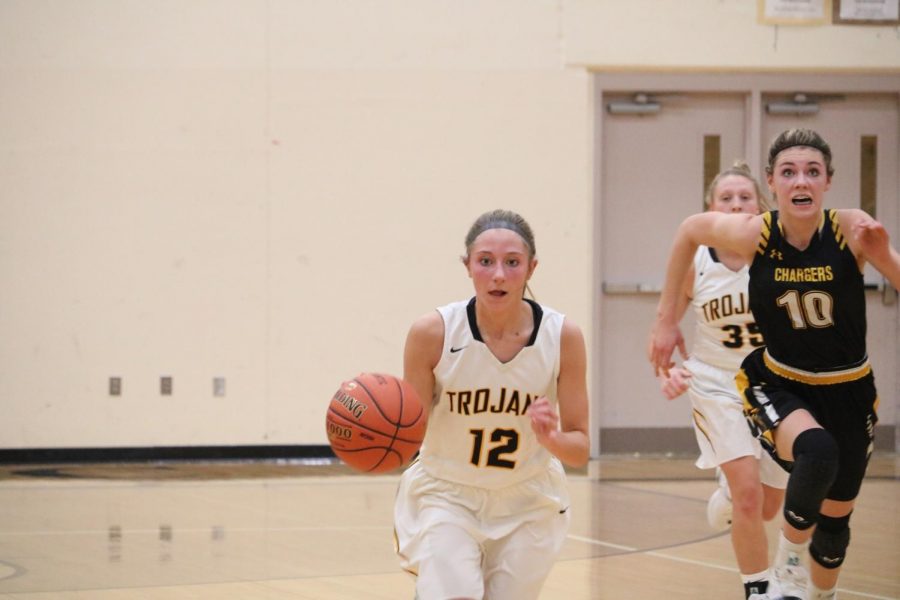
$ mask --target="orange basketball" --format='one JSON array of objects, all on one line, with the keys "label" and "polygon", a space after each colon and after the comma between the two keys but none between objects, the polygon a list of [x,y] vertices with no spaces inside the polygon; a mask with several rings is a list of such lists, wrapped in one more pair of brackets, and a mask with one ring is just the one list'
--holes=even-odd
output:
[{"label": "orange basketball", "polygon": [[423,440],[426,427],[426,416],[423,406],[411,384],[389,374],[363,373],[353,379],[343,382],[332,398],[326,416],[326,429],[329,442],[336,455],[354,469],[368,473],[384,473],[398,468],[408,463],[418,450]]}]

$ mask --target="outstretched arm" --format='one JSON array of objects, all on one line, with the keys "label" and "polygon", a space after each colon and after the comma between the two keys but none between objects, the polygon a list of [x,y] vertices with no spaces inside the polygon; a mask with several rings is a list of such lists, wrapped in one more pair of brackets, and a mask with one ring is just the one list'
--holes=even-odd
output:
[{"label": "outstretched arm", "polygon": [[687,354],[683,337],[678,324],[683,313],[679,315],[679,291],[691,266],[691,261],[698,245],[702,244],[732,251],[744,257],[748,263],[752,262],[762,222],[761,217],[745,214],[729,214],[714,212],[708,212],[690,216],[682,222],[677,231],[670,254],[663,288],[657,311],[657,317],[652,329],[648,349],[648,356],[656,375],[668,375],[669,369],[674,366],[672,355],[676,347],[685,359]]},{"label": "outstretched arm", "polygon": [[[663,394],[667,399],[672,400],[683,394],[688,388],[688,380],[691,376],[690,372],[682,368],[671,368],[669,373],[660,376],[660,387]],[[695,270],[693,264],[687,274],[683,283],[681,292],[676,309],[676,317],[679,323],[686,312],[692,298],[695,275]],[[681,357],[685,357],[684,351]]]}]

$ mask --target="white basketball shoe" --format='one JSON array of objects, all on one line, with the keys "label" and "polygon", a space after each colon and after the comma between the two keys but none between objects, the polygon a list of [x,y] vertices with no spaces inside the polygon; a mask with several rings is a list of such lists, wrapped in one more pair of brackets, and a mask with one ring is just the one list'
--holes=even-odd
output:
[{"label": "white basketball shoe", "polygon": [[709,525],[713,530],[718,532],[727,530],[731,526],[732,520],[733,508],[730,490],[727,483],[727,479],[721,469],[717,467],[716,472],[718,487],[709,498],[707,506],[707,517]]},{"label": "white basketball shoe", "polygon": [[807,600],[807,589],[809,578],[808,570],[798,562],[797,564],[791,564],[783,565],[774,569],[774,576],[783,598],[787,600]]}]

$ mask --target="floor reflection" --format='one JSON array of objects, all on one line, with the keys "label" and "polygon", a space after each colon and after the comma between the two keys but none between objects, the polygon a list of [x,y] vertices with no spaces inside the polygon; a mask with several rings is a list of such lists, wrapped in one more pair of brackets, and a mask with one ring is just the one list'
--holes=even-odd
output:
[{"label": "floor reflection", "polygon": [[[393,552],[392,511],[397,476],[258,477],[229,480],[82,478],[66,475],[51,479],[0,479],[0,594],[5,598],[57,598],[63,592],[74,593],[64,598],[93,598],[93,592],[119,590],[115,598],[137,599],[162,597],[146,590],[203,586],[254,584],[266,590],[250,596],[229,587],[228,597],[266,598],[278,587],[290,598],[342,598],[355,596],[306,596],[296,591],[331,578],[377,576],[390,582],[379,597],[409,597],[412,583],[401,574]],[[665,581],[681,576],[688,564],[729,589],[736,574],[728,535],[709,532],[705,518],[705,500],[716,484],[691,468],[665,472],[659,477],[618,477],[616,469],[608,467],[604,479],[590,473],[570,477],[573,515],[571,533],[548,589],[559,589],[559,597],[571,597],[573,581],[583,581],[584,597],[592,598],[593,582],[622,579],[625,591],[642,585],[645,561],[632,574],[621,560],[649,560]],[[842,581],[866,591],[866,598],[900,598],[900,574],[882,565],[900,565],[900,525],[895,517],[900,497],[900,482],[894,474],[865,483],[863,500],[854,516],[854,550],[878,549],[874,559],[850,554]],[[196,597],[187,592],[164,597]],[[202,599],[224,593],[216,589]]]}]

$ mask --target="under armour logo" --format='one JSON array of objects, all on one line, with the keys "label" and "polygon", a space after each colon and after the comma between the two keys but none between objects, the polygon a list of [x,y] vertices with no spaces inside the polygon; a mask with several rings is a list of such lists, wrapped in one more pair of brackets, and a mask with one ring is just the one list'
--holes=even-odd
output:
[{"label": "under armour logo", "polygon": [[786,510],[786,513],[795,521],[799,524],[806,524],[808,521],[804,518],[798,515],[792,511],[790,510]]},{"label": "under armour logo", "polygon": [[779,261],[783,260],[783,256],[781,252],[777,250],[774,249],[770,251],[770,258],[775,259]]}]

